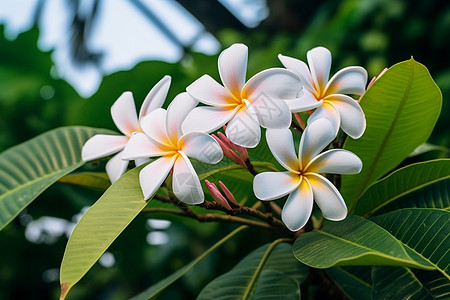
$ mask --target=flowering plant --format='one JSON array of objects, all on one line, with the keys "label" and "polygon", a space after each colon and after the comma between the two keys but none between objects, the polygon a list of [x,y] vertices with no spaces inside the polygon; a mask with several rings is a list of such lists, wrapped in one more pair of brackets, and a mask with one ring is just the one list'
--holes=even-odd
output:
[{"label": "flowering plant", "polygon": [[89,270],[134,218],[140,214],[176,215],[202,222],[226,222],[240,225],[188,265],[139,294],[135,299],[149,299],[157,296],[214,250],[240,232],[252,228],[274,233],[270,244],[259,247],[228,272],[212,280],[200,292],[199,299],[229,296],[234,299],[293,298],[308,297],[308,287],[314,285],[313,278],[318,276],[328,289],[356,299],[381,298],[388,294],[395,298],[416,297],[439,297],[449,293],[449,211],[448,180],[450,165],[449,159],[439,159],[398,167],[413,151],[427,140],[440,112],[442,97],[426,68],[412,59],[395,65],[367,85],[367,72],[360,66],[351,66],[338,71],[329,81],[331,54],[327,48],[317,47],[307,53],[308,65],[301,60],[281,55],[279,59],[285,67],[263,70],[246,81],[248,49],[244,44],[234,44],[220,54],[218,65],[222,85],[208,75],[200,77],[168,103],[166,99],[172,78],[164,76],[149,92],[137,116],[131,92],[124,92],[111,107],[112,118],[124,137],[102,129],[79,127],[60,128],[44,134],[0,154],[0,230],[44,190],[61,178],[70,183],[90,186],[70,175],[73,171],[85,163],[115,154],[106,165],[106,172],[112,184],[86,212],[76,226],[67,244],[60,270],[61,299],[65,298],[70,290]]}]

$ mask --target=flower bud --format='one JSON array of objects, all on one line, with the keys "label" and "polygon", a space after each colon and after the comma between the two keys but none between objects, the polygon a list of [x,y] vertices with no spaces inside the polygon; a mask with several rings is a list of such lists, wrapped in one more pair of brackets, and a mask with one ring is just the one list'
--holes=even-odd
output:
[{"label": "flower bud", "polygon": [[230,201],[234,204],[238,206],[240,206],[238,202],[236,200],[234,196],[231,192],[225,185],[222,181],[219,181],[219,184],[222,190],[228,199]]},{"label": "flower bud", "polygon": [[205,180],[205,182],[206,186],[210,193],[213,199],[218,203],[224,207],[229,210],[233,210],[232,209],[225,197],[223,196],[215,185],[207,180]]}]

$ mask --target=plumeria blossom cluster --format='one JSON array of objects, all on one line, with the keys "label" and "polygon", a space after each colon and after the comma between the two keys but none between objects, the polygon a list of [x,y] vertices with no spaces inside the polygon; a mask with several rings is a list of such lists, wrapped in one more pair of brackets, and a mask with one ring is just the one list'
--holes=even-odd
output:
[{"label": "plumeria blossom cluster", "polygon": [[[225,156],[249,171],[251,164],[247,149],[256,147],[261,141],[261,126],[265,129],[267,144],[274,157],[286,171],[258,173],[252,168],[254,194],[260,201],[275,200],[288,196],[280,215],[284,223],[292,232],[303,228],[311,216],[315,201],[327,220],[343,220],[347,214],[347,207],[338,190],[324,174],[353,174],[361,171],[362,163],[358,156],[348,151],[336,148],[326,149],[336,139],[339,129],[352,138],[360,138],[364,132],[366,125],[364,113],[358,103],[351,95],[361,96],[366,90],[367,73],[363,67],[353,66],[342,69],[329,79],[331,67],[331,52],[320,46],[307,52],[307,64],[295,58],[279,55],[279,59],[286,68],[271,68],[260,72],[246,81],[248,50],[244,44],[234,44],[220,54],[218,61],[221,84],[208,75],[204,75],[190,85],[169,104],[167,110],[162,108],[170,85],[170,77],[166,76],[152,88],[145,100],[137,118],[134,101],[130,92],[126,92],[116,100],[111,109],[111,115],[117,127],[124,135],[97,135],[88,140],[82,150],[83,160],[87,161],[117,153],[106,165],[106,171],[113,183],[125,172],[130,161],[134,160],[136,165],[149,162],[140,172],[139,179],[144,198],[150,200],[171,173],[173,194],[184,203],[194,205],[204,203],[204,193],[198,176],[190,160],[192,158],[205,163],[216,164]],[[226,197],[222,195],[214,184],[205,179],[205,185],[216,202],[222,205],[226,212],[240,205],[229,189],[220,181],[220,186]],[[307,110],[310,114],[301,136],[297,154],[294,145],[293,132],[290,127],[295,124],[292,114],[302,123],[299,113]],[[224,133],[216,131],[223,127]]]}]

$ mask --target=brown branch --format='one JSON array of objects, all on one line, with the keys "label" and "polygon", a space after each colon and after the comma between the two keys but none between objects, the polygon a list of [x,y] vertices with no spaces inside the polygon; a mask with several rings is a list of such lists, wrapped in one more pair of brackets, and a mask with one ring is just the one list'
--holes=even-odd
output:
[{"label": "brown branch", "polygon": [[195,213],[191,214],[187,214],[183,211],[179,211],[170,209],[162,208],[147,208],[140,211],[143,213],[167,213],[180,216],[188,217],[196,220],[200,222],[228,222],[242,224],[251,226],[258,227],[270,230],[274,230],[293,235],[293,233],[285,231],[281,228],[275,227],[267,223],[262,222],[248,219],[229,215],[223,215],[210,213],[208,214],[197,214]]}]

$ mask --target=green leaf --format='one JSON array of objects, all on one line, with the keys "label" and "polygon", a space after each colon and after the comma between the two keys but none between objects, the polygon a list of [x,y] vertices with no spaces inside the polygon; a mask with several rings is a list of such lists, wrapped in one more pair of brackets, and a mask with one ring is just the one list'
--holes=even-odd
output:
[{"label": "green leaf", "polygon": [[384,228],[394,236],[412,249],[431,264],[445,276],[450,280],[450,238],[449,234],[450,230],[450,212],[444,210],[434,209],[423,209],[414,208],[399,210],[372,218],[372,221]]},{"label": "green leaf", "polygon": [[359,174],[342,176],[342,184],[341,193],[348,203],[352,203],[351,209],[355,204],[357,200],[370,185],[386,173],[394,168],[402,161],[415,149],[427,140],[432,131],[440,113],[442,98],[441,92],[431,77],[426,67],[412,59],[396,64],[378,79],[367,91],[360,102],[366,117],[367,127],[363,136],[359,140],[347,139],[344,148],[357,154],[363,162],[363,169]]},{"label": "green leaf", "polygon": [[139,183],[139,171],[146,165],[144,165],[126,173],[121,177],[90,207],[79,221],[70,237],[66,247],[60,270],[61,294],[61,299],[65,298],[68,292],[88,271],[119,235],[130,223],[148,203],[143,197]]},{"label": "green leaf", "polygon": [[325,225],[322,230],[316,230],[301,234],[296,240],[294,244],[294,254],[299,261],[309,266],[322,269],[337,266],[370,265],[408,266],[432,270],[434,266],[410,250],[403,247],[402,243],[395,238],[386,230],[374,223],[366,219],[353,215],[340,222],[330,222]]},{"label": "green leaf", "polygon": [[408,268],[396,267],[373,267],[372,276],[374,284],[373,288],[372,297],[373,300],[391,299],[409,299],[413,300],[440,299],[447,299],[450,295],[450,281],[437,271],[430,271],[416,270]]},{"label": "green leaf", "polygon": [[398,208],[413,207],[436,208],[446,208],[450,207],[450,197],[448,188],[450,183],[450,159],[439,159],[435,160],[413,164],[405,167],[394,172],[385,178],[374,184],[361,196],[355,208],[355,214],[362,215],[369,215],[380,211],[393,210]]},{"label": "green leaf", "polygon": [[439,145],[435,145],[428,143],[424,143],[418,147],[412,152],[410,153],[408,157],[412,157],[424,154],[425,153],[432,151],[438,151],[444,153],[449,153],[450,151],[450,149],[446,147]]},{"label": "green leaf", "polygon": [[155,298],[168,287],[190,270],[198,264],[212,252],[235,235],[244,229],[249,228],[245,225],[239,227],[223,238],[206,251],[201,255],[184,267],[180,269],[168,277],[162,280],[156,284],[132,298],[129,300],[140,300],[153,299]]},{"label": "green leaf", "polygon": [[62,127],[42,134],[30,140],[9,149],[0,154],[0,230],[2,229],[41,193],[59,179],[84,164],[81,158],[81,149],[86,140],[95,134],[100,133],[110,133],[110,131],[85,127]]},{"label": "green leaf", "polygon": [[61,182],[96,189],[105,190],[112,184],[106,173],[102,172],[81,172],[74,174],[70,174],[59,179],[58,181]]},{"label": "green leaf", "polygon": [[[299,299],[300,293],[298,284],[306,278],[308,271],[306,267],[296,261],[292,254],[292,246],[286,243],[281,243],[284,239],[280,239],[269,245],[265,245],[252,252],[228,272],[218,277],[208,284],[201,292],[197,299],[261,299],[257,298],[264,293],[264,299],[280,299],[280,295],[284,295],[282,299]],[[271,284],[270,290],[267,285],[270,278]],[[280,278],[280,272],[284,276]]]},{"label": "green leaf", "polygon": [[371,267],[333,267],[325,270],[327,274],[349,298],[357,300],[368,298],[366,297],[372,293]]},{"label": "green leaf", "polygon": [[[276,300],[281,299],[287,299],[298,300],[301,298],[299,284],[292,278],[281,272],[273,270],[265,270],[261,272],[256,285],[255,290],[251,298],[254,299],[272,299]],[[224,298],[233,298],[228,295],[222,295],[227,297],[221,297]]]}]

